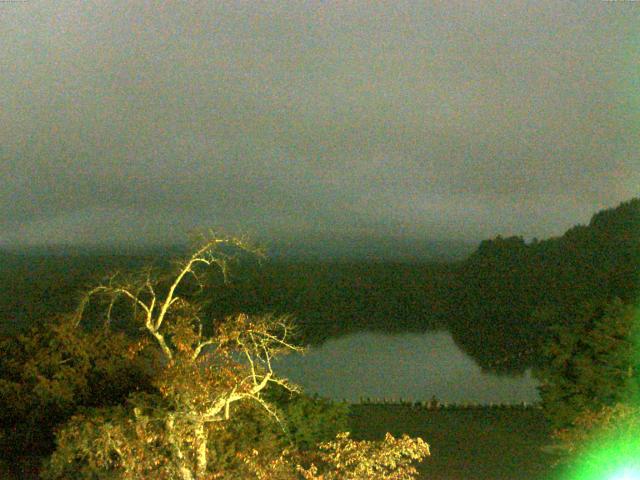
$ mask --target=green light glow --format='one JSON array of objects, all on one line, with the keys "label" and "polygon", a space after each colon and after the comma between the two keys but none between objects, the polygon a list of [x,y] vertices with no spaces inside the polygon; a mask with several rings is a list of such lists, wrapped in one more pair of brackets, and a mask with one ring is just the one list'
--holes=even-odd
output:
[{"label": "green light glow", "polygon": [[603,443],[594,442],[578,460],[577,466],[571,469],[569,475],[563,478],[570,480],[640,480],[640,439],[637,435],[633,437],[622,438]]},{"label": "green light glow", "polygon": [[629,467],[625,467],[620,471],[615,473],[609,480],[640,480],[640,470],[637,468]]},{"label": "green light glow", "polygon": [[[638,392],[634,390],[629,393],[627,408],[614,408],[613,413],[584,447],[573,465],[566,470],[561,480],[640,480],[640,416]],[[633,317],[633,322],[636,328],[632,329],[632,341],[636,352],[640,351],[640,309],[636,306]],[[640,361],[636,361],[632,368],[639,369]]]}]

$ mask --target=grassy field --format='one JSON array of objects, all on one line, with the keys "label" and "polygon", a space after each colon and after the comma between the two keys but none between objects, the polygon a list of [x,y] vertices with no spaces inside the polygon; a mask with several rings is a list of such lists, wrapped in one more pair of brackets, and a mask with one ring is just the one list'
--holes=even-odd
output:
[{"label": "grassy field", "polygon": [[412,436],[421,436],[431,446],[431,456],[420,465],[421,478],[432,480],[526,480],[548,479],[551,475],[550,465],[554,458],[539,448],[550,443],[549,431],[541,411],[536,409],[499,409],[477,408],[465,410],[437,410],[415,409],[410,406],[396,405],[353,405],[352,410],[353,437],[359,439],[381,439],[387,431],[396,436],[406,433]]}]

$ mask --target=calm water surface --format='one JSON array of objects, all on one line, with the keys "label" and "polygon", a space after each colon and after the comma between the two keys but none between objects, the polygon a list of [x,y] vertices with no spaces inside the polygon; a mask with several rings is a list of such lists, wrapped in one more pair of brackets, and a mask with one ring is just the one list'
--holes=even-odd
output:
[{"label": "calm water surface", "polygon": [[275,369],[281,375],[302,386],[307,393],[314,393],[336,400],[344,399],[355,402],[364,397],[404,399],[413,401],[428,400],[434,396],[441,402],[513,403],[538,401],[537,382],[528,371],[522,376],[499,376],[482,372],[472,359],[459,349],[448,332],[392,334],[364,332],[329,340],[320,346],[310,348],[305,355],[291,355],[278,361]]}]

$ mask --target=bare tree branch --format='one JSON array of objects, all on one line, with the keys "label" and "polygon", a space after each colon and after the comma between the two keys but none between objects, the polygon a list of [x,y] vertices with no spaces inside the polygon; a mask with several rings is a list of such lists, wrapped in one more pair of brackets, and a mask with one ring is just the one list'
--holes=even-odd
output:
[{"label": "bare tree branch", "polygon": [[[225,282],[229,281],[230,262],[234,261],[234,251],[262,256],[262,252],[243,238],[223,237],[211,237],[205,241],[184,261],[178,265],[172,276],[153,276],[151,269],[144,270],[139,277],[126,281],[116,274],[84,294],[77,311],[77,322],[80,321],[91,298],[95,296],[104,296],[108,299],[107,317],[110,321],[117,299],[124,298],[130,303],[136,321],[141,321],[146,330],[154,340],[167,361],[158,370],[157,385],[163,399],[171,406],[169,413],[158,410],[159,414],[164,416],[164,425],[168,432],[174,459],[180,472],[180,478],[200,478],[200,474],[190,474],[206,471],[206,423],[230,420],[232,413],[231,407],[235,402],[254,401],[279,422],[277,411],[262,397],[265,390],[271,383],[292,391],[299,391],[296,386],[277,376],[273,369],[272,361],[277,355],[303,351],[291,341],[292,327],[289,317],[276,317],[271,315],[252,317],[242,314],[226,318],[217,325],[216,333],[210,337],[204,337],[204,321],[199,315],[203,305],[194,301],[184,290],[186,277],[193,277],[200,291],[204,288],[202,270],[213,269],[221,274]],[[198,451],[198,468],[192,468],[186,455],[187,447]]]}]

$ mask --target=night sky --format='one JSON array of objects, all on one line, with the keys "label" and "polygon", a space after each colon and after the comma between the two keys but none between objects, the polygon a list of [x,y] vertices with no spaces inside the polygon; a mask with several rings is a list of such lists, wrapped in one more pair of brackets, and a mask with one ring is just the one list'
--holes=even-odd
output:
[{"label": "night sky", "polygon": [[639,195],[640,173],[640,3],[620,1],[557,2],[490,1],[372,1],[242,2],[44,1],[0,2],[0,245],[176,242],[194,227],[211,227],[268,238],[371,236],[394,238],[476,240],[501,234],[545,238],[584,222],[596,211]]}]

